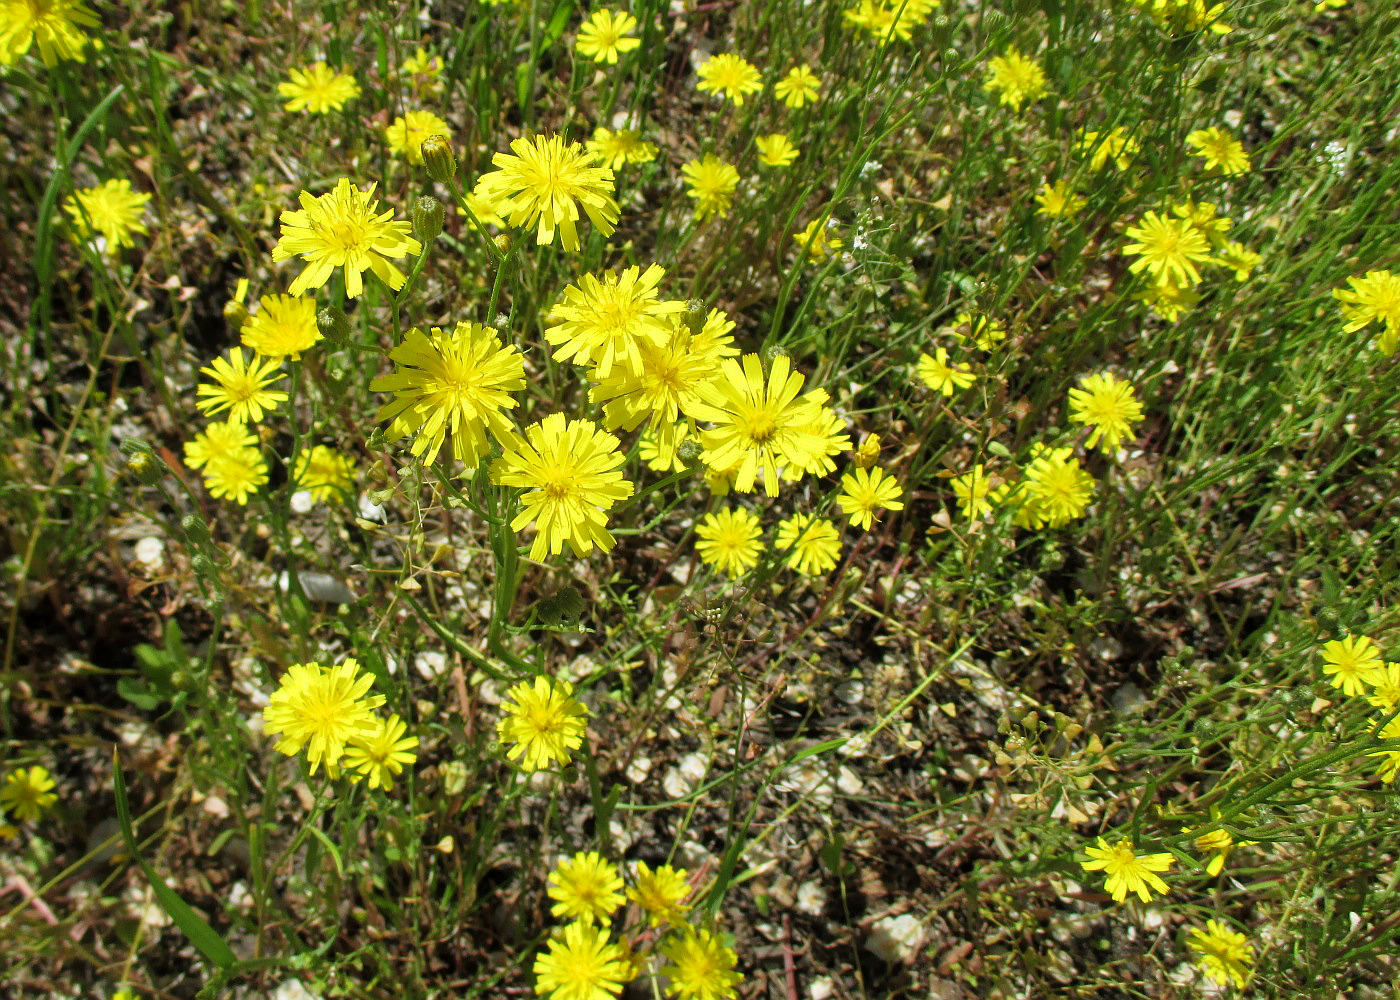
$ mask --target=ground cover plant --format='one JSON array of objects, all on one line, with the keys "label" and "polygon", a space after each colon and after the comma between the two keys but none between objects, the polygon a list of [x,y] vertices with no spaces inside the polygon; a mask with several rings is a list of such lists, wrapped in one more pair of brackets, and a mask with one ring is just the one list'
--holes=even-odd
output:
[{"label": "ground cover plant", "polygon": [[0,934],[6,996],[696,998],[1393,996],[1400,936],[1400,700],[1395,351],[1400,342],[1400,11],[1385,2],[823,0],[587,6],[561,0],[150,5],[70,0],[0,2],[0,249],[0,441],[4,656],[0,669]]}]

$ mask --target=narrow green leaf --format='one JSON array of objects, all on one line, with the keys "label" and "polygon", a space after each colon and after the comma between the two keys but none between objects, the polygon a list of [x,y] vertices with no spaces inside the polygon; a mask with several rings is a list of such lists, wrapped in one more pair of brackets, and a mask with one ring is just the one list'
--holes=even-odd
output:
[{"label": "narrow green leaf", "polygon": [[178,927],[210,962],[222,969],[228,969],[236,963],[236,956],[221,936],[162,880],[140,855],[131,821],[128,799],[118,753],[113,749],[113,768],[114,790],[119,823],[128,851],[151,885],[157,901]]}]

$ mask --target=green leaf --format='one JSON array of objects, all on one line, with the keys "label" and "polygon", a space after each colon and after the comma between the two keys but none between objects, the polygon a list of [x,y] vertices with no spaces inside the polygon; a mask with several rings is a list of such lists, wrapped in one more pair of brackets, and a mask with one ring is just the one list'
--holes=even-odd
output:
[{"label": "green leaf", "polygon": [[555,8],[541,39],[540,51],[556,42],[562,35],[573,13],[574,5],[573,0],[562,0]]},{"label": "green leaf", "polygon": [[164,699],[147,685],[133,677],[122,677],[117,682],[117,690],[119,695],[143,711],[153,711]]},{"label": "green leaf", "polygon": [[114,790],[119,823],[129,854],[141,869],[151,886],[159,904],[191,942],[209,961],[221,969],[228,969],[236,963],[236,956],[221,936],[162,880],[140,855],[131,822],[129,804],[118,752],[113,750],[113,770]]}]

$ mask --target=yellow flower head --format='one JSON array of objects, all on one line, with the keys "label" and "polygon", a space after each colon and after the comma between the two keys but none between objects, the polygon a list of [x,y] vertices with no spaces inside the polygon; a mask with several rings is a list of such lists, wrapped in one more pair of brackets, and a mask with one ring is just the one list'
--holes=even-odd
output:
[{"label": "yellow flower head", "polygon": [[354,484],[353,476],[354,464],[351,458],[328,446],[318,445],[299,453],[295,464],[294,480],[298,489],[309,492],[313,500],[322,502],[343,499],[351,492]]},{"label": "yellow flower head", "polygon": [[282,734],[275,749],[289,756],[297,755],[305,747],[313,775],[323,763],[329,768],[338,767],[348,744],[359,738],[372,738],[379,730],[372,711],[384,703],[383,696],[368,694],[374,678],[371,674],[361,673],[356,659],[347,659],[338,665],[326,666],[316,663],[303,663],[290,666],[263,711],[266,734]]},{"label": "yellow flower head", "polygon": [[33,46],[37,45],[41,60],[46,67],[53,67],[60,61],[85,62],[83,50],[88,39],[79,28],[97,26],[99,22],[95,14],[79,0],[4,0],[0,5],[0,66],[12,65]]},{"label": "yellow flower head", "polygon": [[794,234],[794,242],[806,251],[810,258],[819,260],[844,247],[844,241],[834,234],[837,225],[836,221],[828,216],[820,216],[808,223],[804,229]]},{"label": "yellow flower head", "polygon": [[213,498],[231,500],[241,506],[246,505],[250,497],[262,486],[268,482],[268,467],[262,454],[257,448],[245,448],[211,459],[205,466],[202,473],[205,486]]},{"label": "yellow flower head", "polygon": [[1100,373],[1081,377],[1080,387],[1069,390],[1070,423],[1090,426],[1092,430],[1085,442],[1085,447],[1098,446],[1102,451],[1109,452],[1117,449],[1123,440],[1133,433],[1133,425],[1142,420],[1143,412],[1131,383],[1117,379],[1111,373]]},{"label": "yellow flower head", "polygon": [[758,92],[762,87],[761,77],[757,68],[740,56],[726,53],[709,56],[697,69],[698,82],[696,87],[703,92],[712,93],[731,99],[736,106],[743,106],[746,95]]},{"label": "yellow flower head", "polygon": [[494,330],[476,323],[459,322],[451,333],[435,326],[426,334],[416,327],[409,330],[401,344],[388,354],[397,367],[395,373],[372,380],[370,391],[395,393],[395,399],[381,407],[375,419],[392,421],[389,432],[394,438],[414,435],[411,453],[432,464],[450,433],[453,456],[471,470],[489,450],[487,431],[502,441],[514,432],[504,413],[518,404],[510,394],[525,388],[523,357],[514,345],[504,345]]},{"label": "yellow flower head", "polygon": [[979,350],[991,351],[995,345],[1005,340],[1007,336],[1007,329],[1004,323],[980,313],[960,312],[954,318],[951,325],[944,332],[951,334],[960,343],[965,344],[971,341]]},{"label": "yellow flower head", "polygon": [[352,738],[345,751],[344,766],[355,782],[367,778],[370,789],[392,789],[395,777],[407,766],[415,762],[417,757],[413,751],[419,744],[418,737],[405,737],[406,725],[396,713],[385,719],[374,719],[373,730]]},{"label": "yellow flower head", "polygon": [[1206,237],[1199,228],[1187,219],[1165,217],[1149,209],[1138,225],[1127,228],[1126,235],[1132,241],[1124,247],[1124,253],[1138,257],[1129,266],[1134,274],[1147,270],[1158,284],[1190,287],[1200,282],[1201,276],[1196,265],[1209,260],[1209,247]]},{"label": "yellow flower head", "polygon": [[1207,920],[1206,929],[1192,928],[1187,937],[1187,945],[1197,956],[1197,964],[1207,979],[1221,986],[1233,985],[1237,989],[1244,989],[1254,961],[1253,948],[1244,934],[1231,930],[1218,920]]},{"label": "yellow flower head", "polygon": [[148,230],[142,219],[144,207],[152,199],[149,194],[134,191],[129,181],[124,179],[113,179],[95,187],[79,190],[65,200],[64,208],[71,218],[73,235],[80,241],[100,236],[104,242],[104,252],[115,255],[122,246],[134,246],[131,234],[146,234]]},{"label": "yellow flower head", "polygon": [[1026,102],[1033,102],[1044,96],[1047,91],[1045,74],[1038,63],[1012,46],[1004,54],[989,59],[986,82],[983,89],[998,95],[1000,104],[1018,110]]},{"label": "yellow flower head", "polygon": [[715,566],[731,578],[737,578],[756,565],[763,550],[761,525],[757,516],[745,508],[734,508],[706,514],[696,527],[697,542],[696,549],[705,564]]},{"label": "yellow flower head", "polygon": [[1035,196],[1037,205],[1036,214],[1049,218],[1069,217],[1078,213],[1088,201],[1085,197],[1075,192],[1070,181],[1063,179],[1052,184],[1047,182]]},{"label": "yellow flower head", "polygon": [[902,490],[896,481],[876,465],[872,469],[858,468],[842,477],[842,491],[837,500],[838,506],[850,519],[853,526],[868,530],[878,517],[877,511],[881,509],[895,511],[903,509]]},{"label": "yellow flower head", "polygon": [[1088,155],[1091,169],[1096,171],[1102,169],[1111,159],[1119,170],[1126,170],[1131,164],[1133,158],[1140,150],[1140,144],[1137,139],[1129,135],[1124,127],[1118,126],[1105,133],[1093,130],[1084,132],[1076,144],[1076,152]]},{"label": "yellow flower head", "polygon": [[56,803],[55,783],[47,770],[41,766],[35,765],[26,769],[21,767],[7,775],[0,791],[0,807],[12,813],[15,819],[21,822],[37,820]]},{"label": "yellow flower head", "polygon": [[609,271],[598,277],[586,275],[576,284],[566,285],[560,301],[550,313],[544,339],[556,348],[552,356],[556,360],[594,366],[597,379],[606,379],[616,365],[637,377],[643,372],[642,346],[664,346],[671,332],[670,318],[684,311],[684,302],[660,299],[657,288],[666,271],[654,263],[644,271],[635,266],[627,268],[619,274]]},{"label": "yellow flower head", "polygon": [[363,293],[363,272],[370,269],[392,290],[401,289],[406,279],[403,273],[386,259],[420,254],[422,245],[410,235],[410,223],[393,221],[393,211],[376,214],[377,202],[373,199],[375,184],[362,191],[352,186],[349,180],[341,177],[332,191],[316,198],[304,190],[299,196],[300,210],[287,210],[280,215],[281,235],[271,255],[275,262],[301,256],[308,264],[288,289],[293,297],[326,284],[336,267],[344,267],[346,294],[353,299]]},{"label": "yellow flower head", "polygon": [[787,565],[804,576],[813,576],[830,571],[837,565],[841,548],[839,531],[831,521],[799,512],[779,523],[776,541],[778,549],[791,550],[787,559]]},{"label": "yellow flower head", "polygon": [[801,64],[789,70],[787,74],[776,83],[774,89],[775,95],[789,108],[797,109],[817,100],[820,88],[820,79],[808,64]]},{"label": "yellow flower head", "polygon": [[185,464],[192,469],[199,469],[216,459],[232,456],[244,450],[257,451],[258,438],[246,428],[245,424],[225,421],[210,424],[206,429],[184,444]]},{"label": "yellow flower head", "polygon": [[934,9],[939,6],[939,0],[858,0],[855,6],[848,8],[843,14],[845,21],[869,33],[875,41],[883,43],[892,38],[907,42],[912,36],[913,29],[926,21]]},{"label": "yellow flower head", "polygon": [[422,142],[432,135],[450,136],[450,127],[447,122],[434,113],[426,110],[414,110],[396,118],[385,130],[385,138],[390,150],[406,158],[411,165],[423,165],[424,161],[421,149]]},{"label": "yellow flower head", "polygon": [[1145,904],[1151,900],[1153,891],[1164,896],[1170,888],[1156,873],[1168,872],[1175,860],[1171,854],[1164,853],[1141,855],[1136,854],[1131,840],[1125,838],[1110,847],[1104,837],[1098,837],[1098,846],[1084,848],[1090,860],[1081,862],[1081,867],[1086,871],[1102,871],[1106,873],[1105,888],[1116,902],[1123,902],[1129,892],[1135,893]]},{"label": "yellow flower head", "polygon": [[1239,242],[1226,240],[1218,250],[1216,260],[1221,266],[1233,271],[1236,281],[1243,282],[1247,280],[1255,267],[1262,261],[1261,255],[1249,249]]},{"label": "yellow flower head", "polygon": [[574,922],[550,938],[546,951],[536,956],[533,967],[536,995],[549,1000],[607,1000],[620,994],[624,985],[631,977],[626,954],[619,944],[609,941],[606,929],[585,922]]},{"label": "yellow flower head", "polygon": [[1372,670],[1368,677],[1375,690],[1367,697],[1368,703],[1384,712],[1391,712],[1400,706],[1400,663],[1386,661],[1381,668]]},{"label": "yellow flower head", "polygon": [[278,92],[288,99],[285,105],[286,110],[325,113],[340,109],[348,102],[360,97],[360,87],[353,76],[336,72],[323,62],[317,62],[304,69],[293,68],[288,71],[289,79],[278,84]]},{"label": "yellow flower head", "polygon": [[1349,697],[1365,695],[1367,687],[1379,680],[1384,667],[1384,663],[1379,650],[1371,639],[1364,635],[1353,635],[1324,644],[1321,651],[1324,659],[1324,673],[1331,677],[1331,683]]},{"label": "yellow flower head", "polygon": [[411,84],[419,91],[426,94],[440,92],[443,86],[442,78],[444,67],[442,57],[430,53],[425,49],[420,47],[401,64],[401,73],[410,79]]},{"label": "yellow flower head", "polygon": [[240,335],[242,344],[256,354],[272,359],[289,358],[296,360],[322,338],[316,319],[316,303],[314,299],[302,296],[270,295],[259,298],[259,311],[250,315],[242,328]]},{"label": "yellow flower head", "polygon": [[286,392],[268,388],[284,377],[277,359],[265,360],[254,354],[245,362],[242,348],[231,348],[228,358],[216,358],[211,364],[200,369],[201,373],[213,379],[213,383],[202,383],[197,386],[197,408],[208,417],[227,409],[229,421],[240,423],[255,423],[261,420],[264,412],[273,409],[288,398]]},{"label": "yellow flower head", "polygon": [[826,392],[816,389],[800,396],[805,377],[791,370],[790,360],[785,356],[775,357],[766,379],[758,356],[750,354],[739,360],[727,357],[720,363],[719,376],[700,390],[701,403],[693,408],[690,416],[717,425],[701,434],[704,462],[714,470],[734,470],[734,489],[751,493],[761,472],[768,496],[777,496],[780,466],[792,466],[803,472],[819,465],[825,452]]},{"label": "yellow flower head", "polygon": [[977,376],[970,371],[950,362],[946,348],[937,346],[933,355],[922,353],[917,363],[916,372],[921,381],[932,391],[949,398],[958,390],[969,387],[976,382]]},{"label": "yellow flower head", "polygon": [[579,920],[586,923],[607,922],[623,903],[623,883],[616,867],[595,851],[577,853],[573,858],[561,860],[547,878],[547,894],[554,902],[550,912],[555,918]]},{"label": "yellow flower head", "polygon": [[852,458],[858,468],[869,468],[877,462],[880,454],[881,446],[881,437],[876,434],[868,434],[862,441],[859,447],[854,450]]},{"label": "yellow flower head", "polygon": [[1050,527],[1059,527],[1083,515],[1093,496],[1095,481],[1089,473],[1081,468],[1078,459],[1072,456],[1069,448],[1053,448],[1044,450],[1026,467],[1024,483],[1027,499],[1035,505],[1037,515]]},{"label": "yellow flower head", "polygon": [[687,926],[663,941],[657,950],[670,963],[662,968],[661,974],[670,980],[668,995],[679,1000],[729,1000],[737,996],[737,988],[743,978],[735,970],[737,955],[721,938],[707,930],[699,930]]},{"label": "yellow flower head", "polygon": [[627,889],[627,898],[638,905],[647,914],[649,925],[654,928],[667,924],[676,924],[683,920],[689,907],[683,902],[690,892],[690,887],[687,882],[688,872],[684,869],[676,869],[669,865],[662,865],[653,871],[644,860],[636,863],[635,887]]},{"label": "yellow flower head", "polygon": [[1200,294],[1191,287],[1170,283],[1164,284],[1151,284],[1138,295],[1138,299],[1146,303],[1163,319],[1169,322],[1175,322],[1186,312],[1192,309],[1200,300]]},{"label": "yellow flower head", "polygon": [[991,482],[987,475],[983,464],[977,463],[968,471],[953,477],[950,482],[962,513],[969,521],[992,511],[991,494]]},{"label": "yellow flower head", "polygon": [[712,154],[706,154],[701,160],[688,162],[682,165],[682,173],[688,185],[687,196],[696,202],[695,213],[697,221],[703,221],[711,217],[723,218],[728,214],[740,177],[735,167]]},{"label": "yellow flower head", "polygon": [[639,131],[627,129],[613,131],[599,126],[586,144],[587,149],[604,165],[616,171],[628,164],[639,164],[654,161],[658,151],[654,144],[642,140]]},{"label": "yellow flower head", "polygon": [[1187,145],[1204,160],[1207,168],[1217,170],[1226,175],[1236,175],[1248,173],[1251,165],[1249,156],[1238,139],[1222,128],[1212,127],[1189,132],[1186,138]]},{"label": "yellow flower head", "polygon": [[799,152],[786,135],[781,132],[755,138],[759,162],[767,166],[776,167],[786,167],[797,159]]},{"label": "yellow flower head", "polygon": [[608,509],[633,494],[633,485],[622,478],[620,467],[624,460],[617,438],[586,420],[567,420],[563,414],[553,414],[527,428],[523,437],[513,434],[503,441],[504,453],[492,466],[492,480],[498,484],[528,490],[520,497],[521,511],[510,525],[516,532],[532,522],[537,530],[529,558],[536,560],[561,552],[566,543],[579,558],[596,547],[606,552],[614,546],[614,538],[605,528]]},{"label": "yellow flower head", "polygon": [[1346,332],[1356,332],[1375,322],[1384,324],[1384,329],[1378,347],[1386,354],[1393,353],[1397,340],[1400,336],[1400,274],[1394,274],[1388,270],[1378,270],[1347,278],[1348,288],[1333,290],[1332,295],[1340,303]]},{"label": "yellow flower head", "polygon": [[518,138],[511,143],[511,154],[495,152],[492,162],[496,168],[479,179],[476,193],[496,208],[512,227],[536,226],[537,245],[552,245],[557,232],[564,250],[576,253],[580,248],[576,225],[581,209],[603,236],[612,235],[620,210],[613,196],[613,171],[597,162],[598,158],[577,142],[568,142],[556,135],[538,135]]},{"label": "yellow flower head", "polygon": [[638,24],[637,20],[627,12],[602,8],[591,13],[588,19],[580,29],[576,43],[576,50],[582,55],[594,61],[613,65],[618,63],[619,54],[631,51],[639,47],[642,41],[632,35]]},{"label": "yellow flower head", "polygon": [[522,771],[534,772],[555,764],[568,765],[572,752],[581,746],[586,730],[587,708],[572,697],[573,686],[567,681],[538,676],[531,681],[523,681],[512,687],[502,708],[506,714],[498,723],[498,735],[501,742],[514,744],[506,754],[511,761],[518,761]]}]

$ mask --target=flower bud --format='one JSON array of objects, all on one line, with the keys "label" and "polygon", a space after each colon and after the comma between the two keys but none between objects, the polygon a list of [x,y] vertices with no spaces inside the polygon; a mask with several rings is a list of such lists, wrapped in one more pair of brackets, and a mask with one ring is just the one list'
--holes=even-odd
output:
[{"label": "flower bud", "polygon": [[512,244],[509,234],[502,233],[494,237],[494,242],[498,250],[503,254],[509,254]]},{"label": "flower bud", "polygon": [[136,479],[143,484],[150,486],[154,485],[161,479],[162,473],[161,464],[151,451],[132,453],[128,458],[128,468]]},{"label": "flower bud", "polygon": [[425,244],[432,241],[442,232],[444,220],[444,207],[434,196],[422,195],[415,200],[412,211],[412,226],[415,236]]},{"label": "flower bud", "polygon": [[701,460],[702,447],[698,439],[694,437],[688,437],[677,446],[677,455],[687,468],[694,468],[700,464]]},{"label": "flower bud", "polygon": [[350,327],[348,317],[338,306],[328,306],[320,309],[317,313],[317,327],[323,338],[333,345],[339,345],[345,343],[350,337]]},{"label": "flower bud", "polygon": [[705,303],[702,299],[692,298],[686,302],[684,316],[685,322],[692,336],[698,336],[703,329],[707,315]]},{"label": "flower bud", "polygon": [[442,183],[451,183],[455,175],[457,164],[451,145],[447,137],[440,135],[432,135],[425,139],[420,146],[424,164],[430,176],[435,180]]},{"label": "flower bud", "polygon": [[189,541],[195,546],[202,547],[210,542],[210,534],[208,526],[204,519],[196,514],[187,514],[180,521],[181,529]]},{"label": "flower bud", "polygon": [[245,325],[249,318],[248,310],[241,301],[231,300],[224,305],[223,314],[230,325],[235,331],[240,330]]}]

